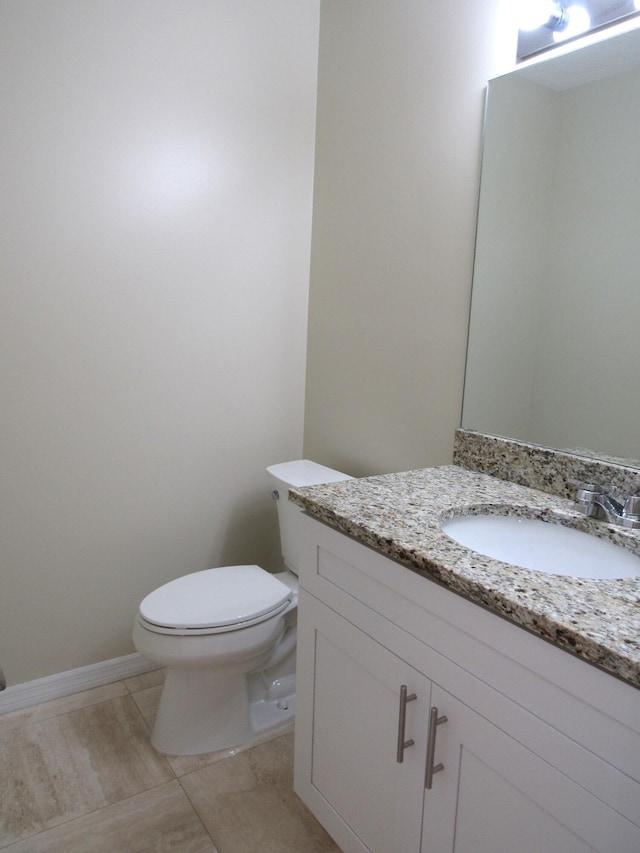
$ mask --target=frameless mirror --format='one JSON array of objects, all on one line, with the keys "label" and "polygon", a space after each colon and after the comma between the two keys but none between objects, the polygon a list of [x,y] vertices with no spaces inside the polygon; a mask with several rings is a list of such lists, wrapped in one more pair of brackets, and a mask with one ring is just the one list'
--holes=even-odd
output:
[{"label": "frameless mirror", "polygon": [[464,428],[595,457],[619,459],[640,468],[640,103],[640,28],[564,55],[550,58],[491,81],[488,91],[473,289],[462,420]]}]

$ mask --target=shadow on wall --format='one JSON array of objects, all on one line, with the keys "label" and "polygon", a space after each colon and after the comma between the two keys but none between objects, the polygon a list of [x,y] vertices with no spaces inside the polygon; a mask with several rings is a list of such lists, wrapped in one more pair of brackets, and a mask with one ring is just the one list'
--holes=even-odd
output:
[{"label": "shadow on wall", "polygon": [[215,552],[220,554],[219,562],[212,561],[211,566],[221,565],[256,564],[269,571],[275,572],[282,571],[284,566],[281,554],[278,522],[276,505],[269,495],[262,494],[244,498],[236,502],[230,511],[221,549],[216,548]]}]

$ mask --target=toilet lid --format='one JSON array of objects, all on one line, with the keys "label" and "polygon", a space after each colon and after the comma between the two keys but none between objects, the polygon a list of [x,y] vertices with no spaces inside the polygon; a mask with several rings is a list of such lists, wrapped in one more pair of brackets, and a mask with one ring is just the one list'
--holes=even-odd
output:
[{"label": "toilet lid", "polygon": [[144,620],[155,625],[171,629],[200,629],[230,627],[241,623],[262,621],[285,606],[293,597],[292,590],[276,578],[257,565],[221,567],[193,573],[171,581],[152,592],[141,603],[139,611]]}]

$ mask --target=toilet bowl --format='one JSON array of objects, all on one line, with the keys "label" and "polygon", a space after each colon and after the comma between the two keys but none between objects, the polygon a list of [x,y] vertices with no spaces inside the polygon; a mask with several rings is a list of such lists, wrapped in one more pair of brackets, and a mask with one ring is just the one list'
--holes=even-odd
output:
[{"label": "toilet bowl", "polygon": [[291,721],[295,713],[295,660],[298,589],[295,565],[299,548],[291,521],[299,510],[287,501],[287,488],[350,479],[348,475],[305,460],[271,466],[268,470],[272,496],[277,500],[282,549],[287,571],[274,575],[255,565],[226,566],[188,574],[171,581],[150,593],[140,604],[133,628],[133,640],[137,650],[151,661],[168,668],[151,739],[153,746],[161,752],[176,755],[197,754],[236,746]]}]

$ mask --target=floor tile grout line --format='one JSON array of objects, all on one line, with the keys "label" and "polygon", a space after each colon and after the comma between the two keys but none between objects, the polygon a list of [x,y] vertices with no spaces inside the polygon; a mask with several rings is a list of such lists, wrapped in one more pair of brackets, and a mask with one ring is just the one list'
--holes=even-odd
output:
[{"label": "floor tile grout line", "polygon": [[[4,846],[0,843],[0,850],[6,850],[10,852],[12,846],[36,839],[37,837],[71,824],[101,810],[113,804],[108,804],[104,806],[100,806],[85,813],[71,817],[27,835],[21,837]],[[126,799],[118,802],[123,802],[130,798],[124,798]]]},{"label": "floor tile grout line", "polygon": [[[189,805],[216,851],[218,849],[214,838],[207,828],[203,818],[183,783],[186,777],[219,762],[223,762],[262,745],[268,741],[283,736],[293,729],[293,725],[289,724],[270,732],[256,742],[240,746],[238,750],[216,758],[200,767],[182,768],[174,768],[168,757],[151,747],[156,754],[164,759],[163,763],[168,777],[163,781],[153,782],[146,787],[128,796],[91,808],[87,811],[38,830],[4,844],[0,841],[0,849],[10,852],[12,846],[26,842],[58,828],[71,825],[79,820],[84,820],[111,807],[123,804],[143,794],[177,782]],[[136,718],[142,725],[142,730],[150,735],[153,725],[136,701],[136,695],[160,685],[139,686],[135,691],[122,680],[113,684],[122,686],[122,692],[72,707],[38,719],[28,718],[18,724],[15,728],[48,721],[82,712],[99,705],[119,701],[129,705]]]},{"label": "floor tile grout line", "polygon": [[165,671],[165,667],[159,666],[154,666],[153,668],[145,672],[135,676],[130,676],[121,680],[126,690],[131,694],[146,690],[156,686],[161,686],[162,682],[153,683],[143,687],[133,688],[126,682],[144,679],[144,677],[150,675],[155,672]]},{"label": "floor tile grout line", "polygon": [[[202,802],[198,808],[198,787],[184,785],[188,777],[207,769],[213,765],[207,764],[202,767],[193,767],[179,775],[180,767],[176,770],[171,766],[170,778],[150,784],[141,790],[113,801],[104,803],[53,825],[41,828],[36,831],[5,844],[0,843],[1,853],[11,853],[13,848],[29,849],[30,844],[35,844],[35,839],[40,839],[40,844],[48,845],[47,833],[53,833],[49,838],[57,838],[56,832],[62,830],[61,836],[83,834],[87,824],[77,822],[90,820],[93,815],[98,825],[104,821],[99,817],[110,809],[130,804],[124,811],[134,812],[133,800],[153,791],[168,790],[171,786],[176,795],[180,792],[183,797],[184,811],[190,813],[190,817],[203,833],[202,842],[208,839],[211,845],[211,853],[219,853],[219,849],[215,836],[225,832],[224,824],[220,823],[218,819],[211,821],[210,809]],[[251,752],[255,748],[263,747],[268,741],[290,734],[294,726],[287,727],[287,731],[273,732],[263,740],[212,763],[226,764],[228,759],[238,758],[241,753]],[[146,730],[151,728],[140,708],[133,700],[137,712],[136,717],[141,716]],[[126,693],[114,698],[129,704]],[[159,756],[166,757],[161,753],[154,750]],[[71,828],[77,823],[77,829]],[[144,736],[141,730],[139,735]]]},{"label": "floor tile grout line", "polygon": [[182,778],[190,774],[186,773],[183,777],[177,777],[177,780],[190,806],[197,817],[204,831],[211,841],[216,852],[218,853],[218,848],[214,839],[208,830],[202,818],[191,797],[182,783]]},{"label": "floor tile grout line", "polygon": [[[46,832],[71,823],[107,808],[128,801],[134,797],[168,784],[179,782],[178,775],[167,758],[156,750],[152,750],[162,757],[165,771],[169,778],[146,787],[129,796],[111,801],[70,818],[62,820],[35,832],[23,836],[12,841],[7,845],[0,840],[0,850],[10,850],[11,846],[33,838]],[[150,734],[152,728],[130,693],[124,693],[70,709],[36,720],[27,720],[9,730],[7,734],[27,726],[47,722],[72,715],[103,704],[107,704],[117,700],[131,700],[132,711],[139,719],[146,732]]]},{"label": "floor tile grout line", "polygon": [[[76,694],[69,694],[69,697],[64,697],[47,701],[15,711],[10,711],[0,715],[0,737],[3,733],[3,718],[7,718],[11,714],[15,714],[16,718],[21,714],[25,714],[25,720],[12,726],[6,723],[6,733],[12,732],[25,726],[39,723],[54,719],[63,716],[129,695],[129,693],[116,694],[107,698],[102,697],[90,702],[55,712],[45,716],[41,716],[34,719],[34,713],[36,709],[46,706],[50,703],[61,702],[72,696],[100,689],[101,688],[92,688],[88,691],[80,691]],[[121,682],[112,682],[112,684],[117,684]],[[33,713],[29,716],[29,712]]]},{"label": "floor tile grout line", "polygon": [[[149,736],[149,745],[155,754],[161,757],[174,778],[170,781],[179,780],[178,774],[173,767],[167,755],[156,749],[151,743],[152,725],[148,721],[133,697],[133,694],[127,694],[132,701],[137,714],[141,719],[144,726]],[[157,785],[153,785],[148,790],[157,787]]]},{"label": "floor tile grout line", "polygon": [[[11,842],[7,845],[0,840],[0,850],[6,850],[10,851],[12,846],[35,838],[46,833],[60,828],[98,813],[112,807],[121,805],[142,795],[167,785],[174,785],[178,783],[184,792],[184,789],[179,778],[170,766],[169,768],[174,775],[173,777],[144,788],[131,795],[105,803],[87,811],[69,818],[65,819],[32,833],[20,837]],[[189,798],[188,798],[191,806],[194,807]]]},{"label": "floor tile grout line", "polygon": [[[121,805],[142,795],[167,785],[173,785],[177,782],[183,790],[180,780],[176,777],[146,788],[120,800],[109,802],[81,814],[59,822],[33,833],[21,837],[12,841],[7,845],[3,845],[0,840],[0,850],[7,851],[10,853],[12,846],[36,839],[37,837],[85,819],[115,806]],[[198,819],[202,822],[200,816],[196,813]],[[189,799],[190,806],[193,806]]]}]

